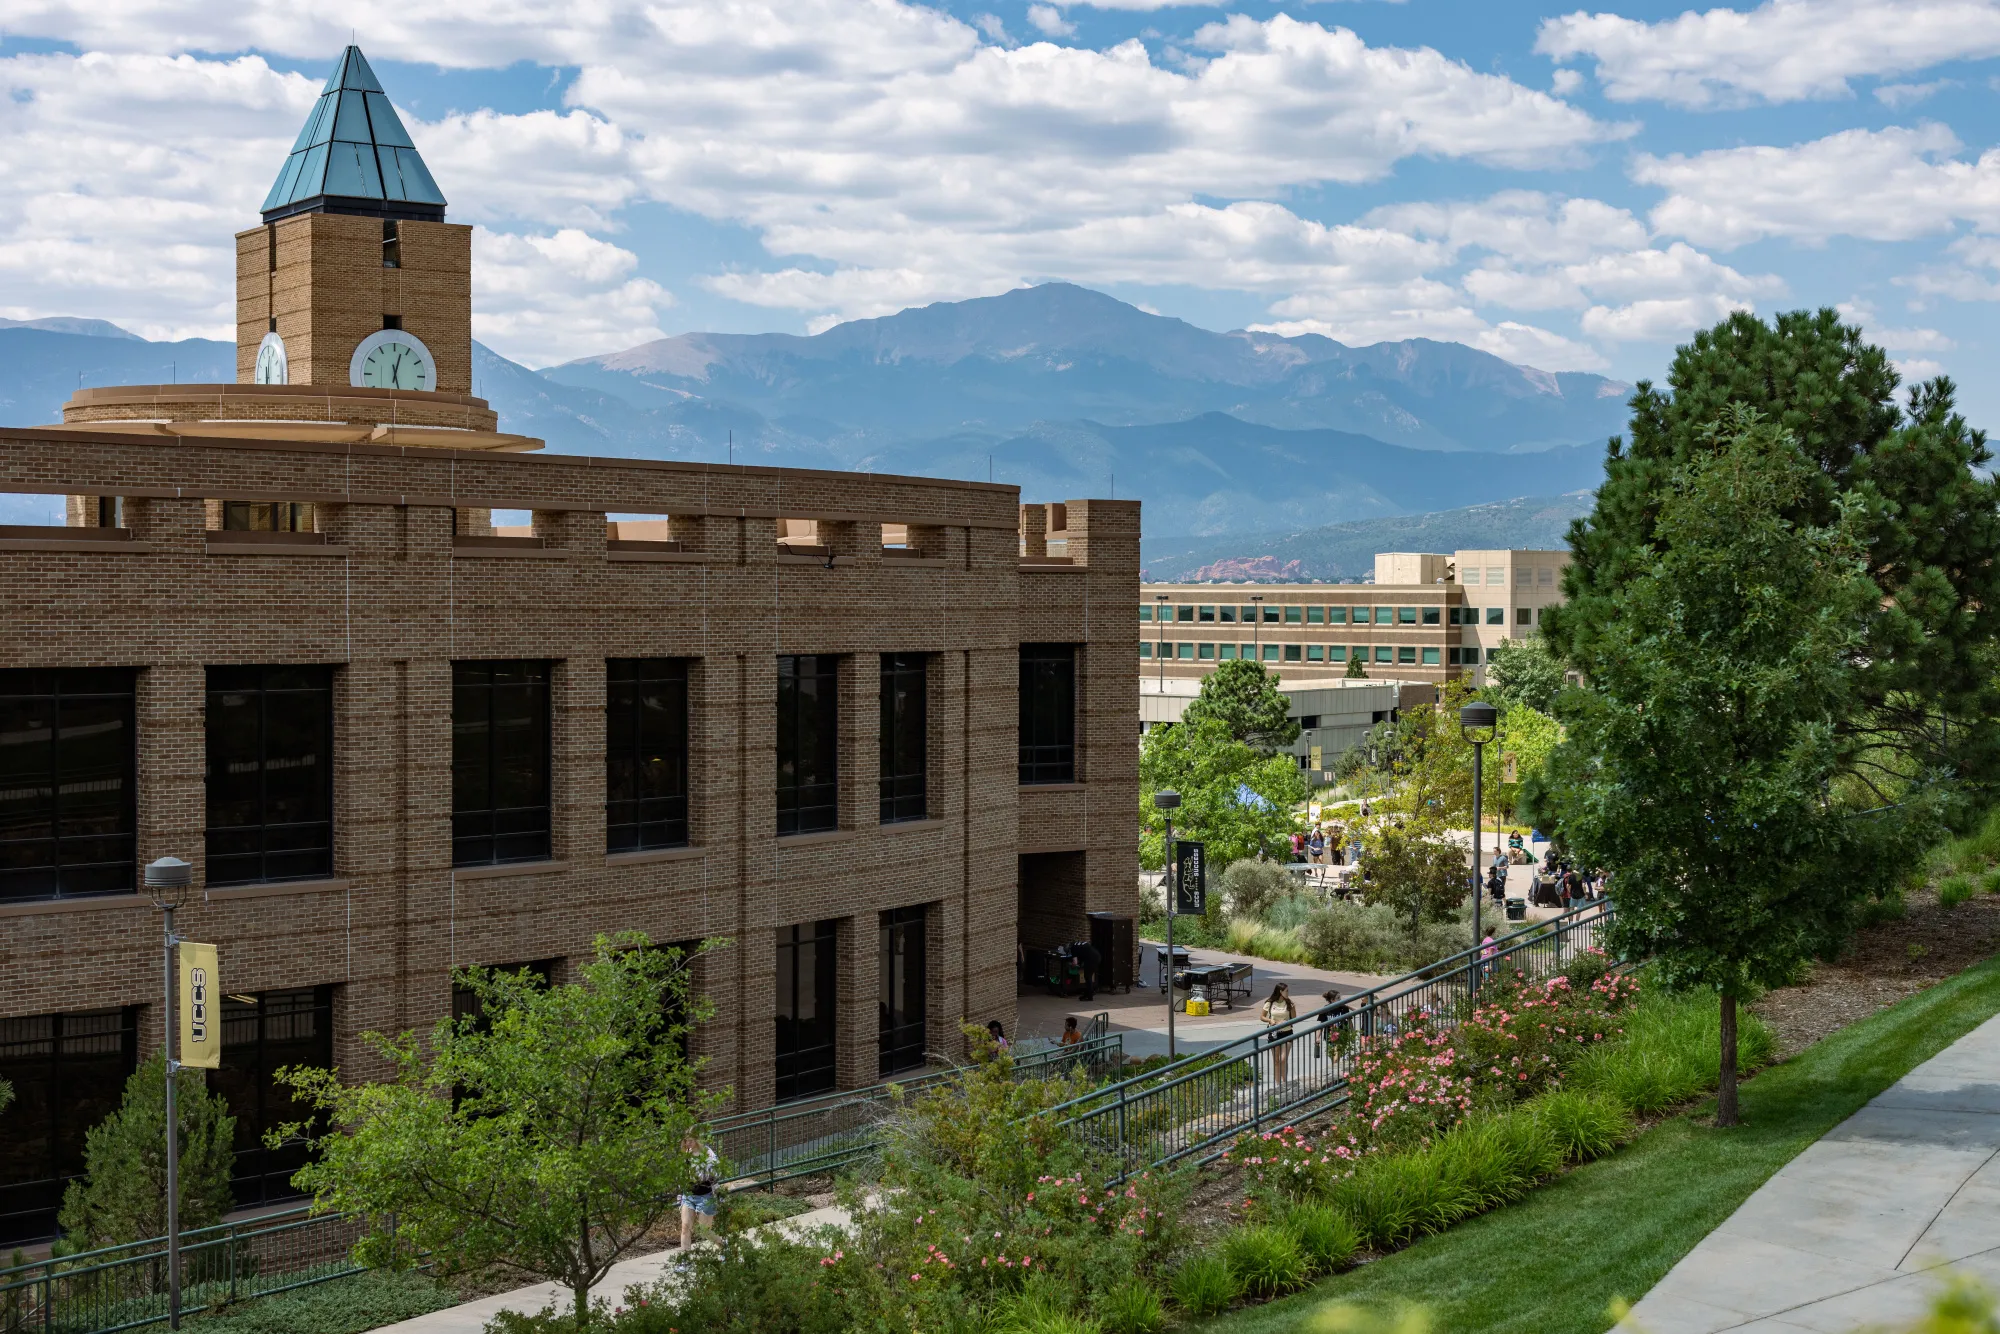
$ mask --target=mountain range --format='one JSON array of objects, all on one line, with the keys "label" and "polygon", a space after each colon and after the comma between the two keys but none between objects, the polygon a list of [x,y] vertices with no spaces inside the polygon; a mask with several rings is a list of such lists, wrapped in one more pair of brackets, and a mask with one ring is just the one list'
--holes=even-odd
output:
[{"label": "mountain range", "polygon": [[[839,324],[817,335],[689,333],[535,371],[475,344],[474,391],[494,404],[504,429],[545,438],[551,451],[908,473],[1018,483],[1029,500],[1107,494],[1144,500],[1148,538],[1251,536],[1573,492],[1597,485],[1604,439],[1622,428],[1629,386],[1591,374],[1539,372],[1462,345],[1417,339],[1353,348],[1320,336],[1210,331],[1065,283]],[[0,321],[0,418],[26,424],[60,420],[60,405],[79,385],[234,379],[233,346],[212,340],[151,343],[101,320]]]}]

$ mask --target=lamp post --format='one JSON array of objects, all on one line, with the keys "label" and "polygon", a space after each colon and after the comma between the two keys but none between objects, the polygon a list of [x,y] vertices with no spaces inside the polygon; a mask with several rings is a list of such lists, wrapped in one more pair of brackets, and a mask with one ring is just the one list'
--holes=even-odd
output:
[{"label": "lamp post", "polygon": [[[1461,734],[1474,748],[1473,841],[1472,859],[1473,873],[1473,943],[1475,950],[1482,943],[1481,912],[1483,893],[1480,881],[1481,867],[1481,805],[1483,785],[1483,746],[1494,739],[1497,734],[1498,714],[1494,706],[1483,701],[1475,700],[1460,708]],[[1483,971],[1483,957],[1480,969],[1475,971],[1476,980]]]},{"label": "lamp post", "polygon": [[168,1251],[169,1329],[180,1329],[182,1273],[178,1219],[178,1123],[176,1092],[177,983],[176,947],[180,943],[174,932],[174,912],[185,903],[191,882],[192,865],[169,855],[146,865],[143,879],[153,904],[164,916],[163,988],[167,1197],[166,1235]]},{"label": "lamp post", "polygon": [[1155,793],[1153,804],[1165,817],[1165,873],[1163,877],[1167,916],[1165,974],[1170,1061],[1176,1058],[1176,1033],[1173,992],[1174,954],[1174,923],[1177,895],[1175,853],[1173,838],[1173,812],[1181,806],[1181,796],[1173,790],[1162,790]]},{"label": "lamp post", "polygon": [[1159,607],[1156,616],[1156,624],[1158,628],[1156,634],[1156,657],[1161,696],[1164,700],[1164,630],[1165,618],[1168,611],[1168,594],[1155,594]]}]

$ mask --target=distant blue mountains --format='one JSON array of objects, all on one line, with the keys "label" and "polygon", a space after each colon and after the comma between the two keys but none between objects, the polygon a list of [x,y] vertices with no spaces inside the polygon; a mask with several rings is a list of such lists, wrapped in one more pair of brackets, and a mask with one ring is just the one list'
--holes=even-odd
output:
[{"label": "distant blue mountains", "polygon": [[[864,470],[1018,483],[1029,500],[1115,494],[1143,500],[1148,539],[1229,537],[1561,495],[1597,486],[1606,438],[1623,429],[1630,386],[1590,374],[1539,372],[1459,344],[1417,339],[1353,348],[1323,337],[1208,331],[1070,284],[1051,284],[838,325],[818,335],[690,333],[535,371],[475,344],[474,391],[494,403],[504,429],[542,437],[554,452],[718,461],[746,463]],[[59,421],[61,403],[80,385],[234,380],[234,347],[212,340],[150,343],[101,320],[0,321],[0,419],[26,425]]]}]

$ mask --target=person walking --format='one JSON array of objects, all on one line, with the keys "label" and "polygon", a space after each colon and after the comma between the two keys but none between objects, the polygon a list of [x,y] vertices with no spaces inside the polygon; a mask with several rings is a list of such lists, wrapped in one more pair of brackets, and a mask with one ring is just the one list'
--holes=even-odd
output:
[{"label": "person walking", "polygon": [[[1267,1028],[1288,1023],[1297,1017],[1296,1005],[1289,997],[1288,983],[1280,981],[1274,987],[1270,996],[1260,1009],[1260,1019]],[[1269,1039],[1274,1081],[1282,1084],[1288,1077],[1288,1045],[1293,1035],[1291,1027],[1283,1027],[1272,1033]]]},{"label": "person walking", "polygon": [[688,1190],[680,1195],[680,1248],[685,1252],[691,1245],[698,1221],[702,1228],[713,1228],[716,1219],[718,1200],[717,1190],[720,1162],[715,1150],[691,1135],[683,1139],[681,1149],[690,1159],[695,1173]]},{"label": "person walking", "polygon": [[1352,1008],[1341,996],[1337,988],[1331,988],[1323,993],[1322,999],[1331,1008],[1324,1012],[1321,1031],[1325,1052],[1329,1062],[1336,1062],[1348,1045],[1351,1038],[1351,1026]]},{"label": "person walking", "polygon": [[1493,932],[1488,929],[1482,942],[1480,953],[1480,973],[1482,981],[1491,975],[1493,960],[1498,953]]},{"label": "person walking", "polygon": [[1312,864],[1317,865],[1322,863],[1326,847],[1326,840],[1322,830],[1315,827],[1308,838],[1307,845],[1308,859]]}]

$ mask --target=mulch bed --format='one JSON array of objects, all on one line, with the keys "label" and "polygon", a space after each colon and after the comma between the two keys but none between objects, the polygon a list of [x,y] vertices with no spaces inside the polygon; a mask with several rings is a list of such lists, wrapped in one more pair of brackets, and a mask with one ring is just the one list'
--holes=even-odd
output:
[{"label": "mulch bed", "polygon": [[1778,1059],[1785,1059],[1832,1033],[1950,977],[2000,951],[2000,895],[1980,894],[1952,909],[1942,907],[1933,888],[1907,894],[1905,917],[1865,927],[1838,960],[1813,965],[1803,983],[1770,992],[1751,1007],[1775,1032]]}]

